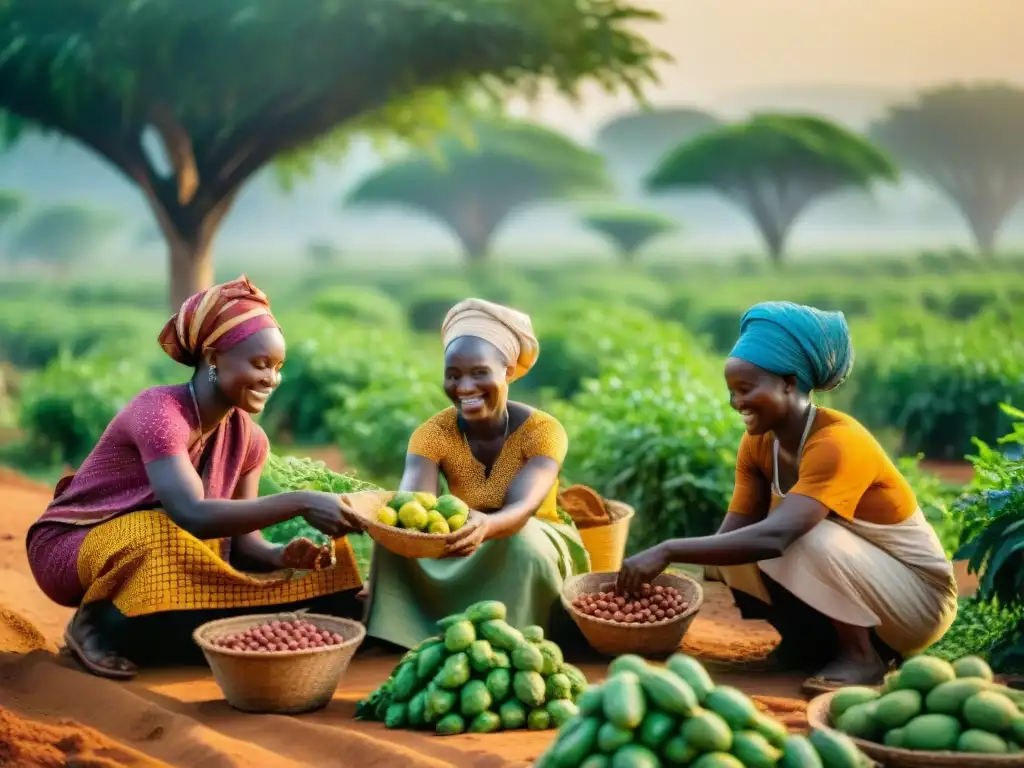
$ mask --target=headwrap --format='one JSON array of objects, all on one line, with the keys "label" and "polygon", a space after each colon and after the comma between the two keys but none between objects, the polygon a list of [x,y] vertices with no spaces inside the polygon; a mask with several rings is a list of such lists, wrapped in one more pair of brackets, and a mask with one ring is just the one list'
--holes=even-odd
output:
[{"label": "headwrap", "polygon": [[203,354],[207,349],[225,350],[239,343],[260,330],[280,327],[271,313],[267,296],[242,275],[238,279],[211,287],[188,298],[167,323],[159,335],[159,343],[166,353],[175,361],[191,367],[199,365]]},{"label": "headwrap", "polygon": [[539,344],[533,330],[530,318],[519,311],[481,299],[469,298],[460,302],[450,309],[443,321],[441,331],[445,350],[457,338],[468,336],[480,338],[492,344],[504,355],[506,362],[514,366],[515,370],[509,381],[513,381],[527,374],[536,362],[539,352]]},{"label": "headwrap", "polygon": [[768,302],[755,305],[745,313],[740,323],[740,335],[729,356],[742,359],[779,376],[795,375],[803,392],[828,391],[841,385],[852,369],[854,357],[849,330],[843,313],[820,310],[788,302]]}]

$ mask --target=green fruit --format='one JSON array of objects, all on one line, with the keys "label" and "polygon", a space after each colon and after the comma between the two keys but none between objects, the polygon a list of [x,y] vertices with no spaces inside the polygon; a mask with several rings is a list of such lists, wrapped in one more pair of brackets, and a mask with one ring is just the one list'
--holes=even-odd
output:
[{"label": "green fruit", "polygon": [[958,739],[956,746],[957,751],[970,753],[1004,754],[1008,752],[1008,743],[997,735],[979,729],[970,729],[963,732]]},{"label": "green fruit", "polygon": [[543,661],[541,672],[544,676],[552,675],[560,671],[564,660],[562,652],[558,645],[548,640],[542,640],[534,646],[540,651]]},{"label": "green fruit", "polygon": [[468,732],[473,733],[490,733],[498,731],[501,727],[501,720],[499,715],[489,711],[485,711],[474,717],[468,728]]},{"label": "green fruit", "polygon": [[883,744],[886,746],[896,748],[902,748],[905,741],[905,732],[903,728],[894,728],[886,733],[883,740]]},{"label": "green fruit", "polygon": [[635,654],[624,654],[615,658],[608,666],[608,676],[611,677],[625,671],[633,672],[638,675],[647,671],[650,667],[645,659]]},{"label": "green fruit", "polygon": [[579,768],[610,768],[610,759],[607,755],[596,754],[588,757],[581,763]]},{"label": "green fruit", "polygon": [[699,704],[703,705],[707,696],[715,687],[710,676],[702,665],[695,659],[680,652],[670,657],[666,663],[666,667],[690,686]]},{"label": "green fruit", "polygon": [[705,710],[696,714],[684,722],[681,730],[681,734],[688,744],[699,752],[726,752],[731,749],[733,740],[733,733],[725,719],[718,714],[712,711]]},{"label": "green fruit", "polygon": [[893,671],[885,674],[881,688],[881,694],[883,695],[899,689],[899,671]]},{"label": "green fruit", "polygon": [[[874,719],[882,729],[887,730],[903,726],[912,719],[922,713],[923,707],[923,698],[920,692],[915,690],[900,690],[886,695],[877,700],[874,711]],[[938,689],[934,689],[929,695],[930,699]]]},{"label": "green fruit", "polygon": [[612,755],[611,762],[612,768],[660,768],[661,763],[656,755],[648,749],[638,744],[628,744],[621,748]]},{"label": "green fruit", "polygon": [[492,645],[492,665],[494,668],[507,669],[511,669],[511,662],[507,653],[502,650],[495,650]]},{"label": "green fruit", "polygon": [[571,699],[572,695],[571,684],[568,677],[561,673],[555,673],[546,679],[546,697],[548,700],[567,699]]},{"label": "green fruit", "polygon": [[593,753],[596,747],[597,735],[601,724],[599,719],[591,717],[586,717],[570,730],[559,736],[550,750],[550,754],[554,765],[563,766],[578,766]]},{"label": "green fruit", "polygon": [[501,721],[503,730],[517,730],[524,727],[526,722],[527,711],[523,704],[516,699],[512,699],[503,703],[499,709],[499,714]]},{"label": "green fruit", "polygon": [[494,701],[497,702],[503,701],[508,697],[511,686],[511,675],[508,669],[492,669],[488,674],[486,680],[486,685],[491,694]]},{"label": "green fruit", "polygon": [[963,717],[971,728],[979,729],[993,733],[998,733],[1008,730],[1015,721],[1021,718],[1021,713],[1010,699],[1001,694],[990,691],[982,691],[967,699],[963,706]]},{"label": "green fruit", "polygon": [[465,721],[460,715],[453,713],[445,716],[438,722],[435,728],[436,733],[440,735],[455,735],[463,733],[465,729]]},{"label": "green fruit", "polygon": [[452,655],[447,658],[434,680],[440,688],[451,689],[461,688],[470,678],[471,671],[467,655],[463,651]]},{"label": "green fruit", "polygon": [[410,728],[414,730],[422,728],[426,725],[425,711],[426,707],[426,691],[419,691],[409,702],[407,710],[407,719]]},{"label": "green fruit", "polygon": [[479,680],[471,680],[462,687],[460,694],[460,710],[462,715],[467,718],[472,718],[485,711],[490,709],[492,702],[492,697],[485,683]]},{"label": "green fruit", "polygon": [[700,756],[697,760],[692,763],[692,768],[744,768],[744,764],[734,756],[727,753],[719,752],[714,752]]},{"label": "green fruit", "polygon": [[929,692],[925,700],[925,708],[927,712],[954,716],[958,716],[962,713],[964,704],[967,700],[981,691],[986,689],[988,685],[983,679],[973,678],[960,678],[940,684]]},{"label": "green fruit", "polygon": [[436,719],[444,716],[450,713],[454,706],[457,700],[457,696],[455,692],[439,688],[435,688],[428,692],[425,704],[426,713],[430,713],[430,719]]},{"label": "green fruit", "polygon": [[671,765],[688,765],[695,759],[698,753],[685,739],[682,735],[674,735],[663,745],[661,753],[665,761]]},{"label": "green fruit", "polygon": [[454,532],[462,528],[465,524],[467,520],[467,515],[454,515],[447,519],[450,531]]},{"label": "green fruit", "polygon": [[435,676],[443,664],[446,654],[446,649],[443,643],[438,642],[426,648],[419,652],[416,661],[416,675],[420,684],[424,684]]},{"label": "green fruit", "polygon": [[847,735],[872,741],[879,733],[879,725],[874,716],[874,710],[873,703],[853,705],[839,718],[835,725],[838,730]]},{"label": "green fruit", "polygon": [[388,505],[391,508],[397,512],[403,506],[408,503],[415,501],[415,498],[412,492],[400,491],[395,493]]},{"label": "green fruit", "polygon": [[493,600],[483,600],[475,603],[469,606],[464,612],[468,620],[476,624],[492,620],[505,620],[507,613],[507,608],[502,602]]},{"label": "green fruit", "polygon": [[480,673],[487,673],[493,666],[493,650],[489,642],[485,640],[475,640],[468,648],[466,652],[471,666],[474,671]]},{"label": "green fruit", "polygon": [[570,681],[574,695],[582,693],[588,686],[588,682],[581,670],[571,664],[563,663],[560,672],[568,677]]},{"label": "green fruit", "polygon": [[539,707],[543,705],[545,698],[545,685],[544,680],[539,673],[531,671],[517,671],[513,677],[513,690],[517,698],[530,707]]},{"label": "green fruit", "polygon": [[511,654],[511,661],[513,668],[523,671],[531,671],[540,673],[544,666],[544,658],[541,652],[537,646],[527,642],[522,642]]},{"label": "green fruit", "polygon": [[678,676],[666,669],[651,667],[639,675],[640,683],[644,693],[653,705],[667,712],[683,717],[688,716],[697,710],[699,705],[696,696],[690,687]]},{"label": "green fruit", "polygon": [[706,698],[705,707],[718,714],[726,721],[733,730],[743,730],[750,727],[758,712],[752,701],[744,694],[736,688],[728,686],[717,686]]},{"label": "green fruit", "polygon": [[458,498],[450,494],[446,494],[439,497],[435,504],[434,509],[443,515],[446,519],[456,515],[467,515],[469,510],[465,502]]},{"label": "green fruit", "polygon": [[545,708],[550,715],[552,727],[560,728],[579,713],[578,707],[570,699],[560,699],[550,700],[545,704]]},{"label": "green fruit", "polygon": [[436,625],[442,632],[446,631],[449,626],[459,622],[468,621],[467,616],[463,613],[457,613],[443,618],[437,621]]},{"label": "green fruit", "polygon": [[393,703],[388,709],[385,718],[385,726],[390,729],[397,729],[405,726],[407,719],[407,705],[402,703]]},{"label": "green fruit", "polygon": [[994,677],[991,667],[982,658],[972,655],[963,657],[953,662],[952,665],[957,678],[979,678],[988,682],[993,681]]},{"label": "green fruit", "polygon": [[549,712],[542,708],[535,708],[530,711],[527,718],[527,728],[530,730],[545,730],[551,727],[551,720]]},{"label": "green fruit", "polygon": [[595,684],[587,687],[577,698],[576,703],[582,715],[586,717],[599,714],[603,708],[603,684]]},{"label": "green fruit", "polygon": [[633,729],[639,727],[646,713],[646,704],[639,678],[635,673],[628,671],[622,671],[609,678],[604,684],[603,711],[606,718],[617,726],[624,729]]},{"label": "green fruit", "polygon": [[876,689],[859,686],[852,686],[839,689],[832,697],[829,710],[831,720],[834,724],[851,706],[867,703],[879,699],[880,694]]},{"label": "green fruit", "polygon": [[639,739],[640,743],[652,750],[657,751],[678,729],[678,719],[666,713],[658,711],[652,711],[647,714],[639,730]]},{"label": "green fruit", "polygon": [[632,743],[634,735],[632,730],[620,728],[610,722],[604,722],[598,731],[597,736],[597,748],[602,752],[610,754],[616,751],[627,744]]},{"label": "green fruit", "polygon": [[786,740],[783,746],[781,759],[778,764],[778,768],[824,768],[823,762],[817,751],[806,737],[799,735],[791,735]]},{"label": "green fruit", "polygon": [[446,521],[440,520],[432,521],[428,520],[426,531],[427,532],[434,535],[447,535],[451,533],[450,529]]},{"label": "green fruit", "polygon": [[432,511],[435,509],[437,502],[437,498],[434,494],[427,492],[413,492],[414,500],[428,511]]},{"label": "green fruit", "polygon": [[476,633],[473,624],[467,620],[453,624],[446,629],[444,640],[445,646],[449,652],[456,653],[467,650],[476,639]]},{"label": "green fruit", "polygon": [[823,764],[829,768],[860,768],[863,758],[860,751],[849,737],[835,731],[813,730],[809,737],[810,742],[817,752]]},{"label": "green fruit", "polygon": [[395,701],[400,702],[405,702],[412,698],[417,689],[419,681],[417,674],[417,663],[412,660],[401,665],[397,674],[396,674],[392,688],[392,696]]},{"label": "green fruit", "polygon": [[1017,742],[1024,742],[1024,718],[1020,718],[1015,720],[1011,726],[1010,733],[1010,737]]},{"label": "green fruit", "polygon": [[760,734],[771,744],[780,750],[789,736],[789,732],[783,724],[775,718],[759,713],[753,722],[752,729]]},{"label": "green fruit", "polygon": [[774,768],[781,756],[781,751],[768,742],[766,738],[756,731],[741,731],[734,734],[731,752],[748,768]]},{"label": "green fruit", "polygon": [[520,632],[512,627],[502,619],[483,621],[479,626],[479,630],[482,637],[490,642],[494,648],[510,652],[514,651],[518,646],[526,641]]},{"label": "green fruit", "polygon": [[926,694],[942,683],[955,679],[956,675],[951,664],[934,656],[922,654],[911,658],[902,665],[899,676],[899,689],[919,690],[922,694]]},{"label": "green fruit", "polygon": [[398,520],[404,528],[412,530],[421,530],[427,526],[427,510],[419,502],[413,501],[405,504],[398,510]]},{"label": "green fruit", "polygon": [[924,714],[910,721],[904,728],[904,747],[909,749],[935,751],[946,750],[952,750],[955,746],[961,732],[960,722],[952,716],[940,714]]},{"label": "green fruit", "polygon": [[544,640],[544,633],[543,628],[537,625],[532,625],[521,630],[524,637],[527,641],[534,643],[539,643]]}]

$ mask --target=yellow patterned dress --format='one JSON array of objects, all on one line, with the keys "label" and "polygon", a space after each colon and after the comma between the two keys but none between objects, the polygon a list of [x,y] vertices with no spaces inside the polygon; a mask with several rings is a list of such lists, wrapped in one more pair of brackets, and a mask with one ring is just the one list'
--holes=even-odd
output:
[{"label": "yellow patterned dress", "polygon": [[[508,621],[518,627],[536,624],[548,630],[554,612],[559,611],[559,595],[567,577],[589,571],[589,557],[575,527],[561,522],[556,510],[557,482],[532,519],[514,536],[485,542],[476,552],[465,558],[410,560],[378,547],[374,550],[373,599],[368,624],[368,635],[410,648],[436,632],[435,621],[463,609],[479,599],[501,600],[508,607]],[[561,465],[568,449],[565,431],[556,419],[541,411],[534,411],[523,424],[509,435],[490,472],[473,456],[467,440],[458,427],[456,408],[443,410],[419,427],[410,440],[408,451],[437,463],[450,491],[478,511],[493,512],[503,507],[510,484],[531,458],[545,455]]]}]

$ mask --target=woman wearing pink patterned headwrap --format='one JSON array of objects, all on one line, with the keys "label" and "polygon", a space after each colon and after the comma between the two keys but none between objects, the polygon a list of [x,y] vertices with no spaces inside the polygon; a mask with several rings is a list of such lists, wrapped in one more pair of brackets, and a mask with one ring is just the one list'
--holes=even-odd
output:
[{"label": "woman wearing pink patterned headwrap", "polygon": [[304,538],[278,548],[263,540],[260,529],[299,516],[334,539],[360,528],[357,517],[333,494],[305,491],[257,498],[259,479],[269,448],[267,437],[250,416],[261,412],[280,379],[286,343],[264,294],[243,277],[191,296],[165,325],[158,342],[171,358],[195,370],[188,383],[144,389],[115,417],[76,474],[59,482],[52,504],[28,532],[27,543],[32,572],[43,591],[56,602],[78,609],[65,634],[67,648],[87,670],[102,676],[127,680],[136,674],[124,641],[140,640],[150,648],[187,640],[192,627],[215,616],[298,606],[323,597],[329,611],[357,613],[354,597],[361,584],[350,545],[339,540],[335,555]]}]

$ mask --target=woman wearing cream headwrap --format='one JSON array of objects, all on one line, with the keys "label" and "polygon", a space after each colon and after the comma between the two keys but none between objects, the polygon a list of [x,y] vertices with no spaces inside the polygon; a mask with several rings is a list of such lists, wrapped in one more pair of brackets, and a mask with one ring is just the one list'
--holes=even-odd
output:
[{"label": "woman wearing cream headwrap", "polygon": [[435,622],[482,598],[506,603],[509,622],[516,626],[539,625],[547,630],[560,610],[559,595],[566,577],[589,570],[589,558],[575,527],[560,521],[556,508],[559,472],[567,450],[566,432],[552,416],[508,399],[508,384],[525,375],[535,363],[540,349],[527,315],[480,299],[467,299],[451,309],[441,326],[445,357],[444,389],[454,405],[421,424],[410,439],[401,490],[437,494],[442,474],[450,492],[465,501],[481,521],[480,527],[467,527],[455,533],[447,558],[436,560],[409,560],[377,547],[373,559],[368,635],[409,648],[436,632]]},{"label": "woman wearing cream headwrap", "polygon": [[754,305],[742,319],[739,337],[724,367],[732,406],[743,418],[746,429],[738,450],[735,490],[724,521],[717,535],[666,541],[626,560],[620,575],[620,585],[630,590],[675,562],[719,567],[745,618],[768,620],[783,638],[770,660],[772,666],[816,671],[804,688],[814,693],[844,685],[880,684],[888,664],[927,648],[946,631],[956,616],[957,594],[952,568],[936,535],[918,507],[912,488],[871,434],[849,415],[813,404],[811,392],[835,389],[852,369],[853,351],[844,315],[785,302]]}]

